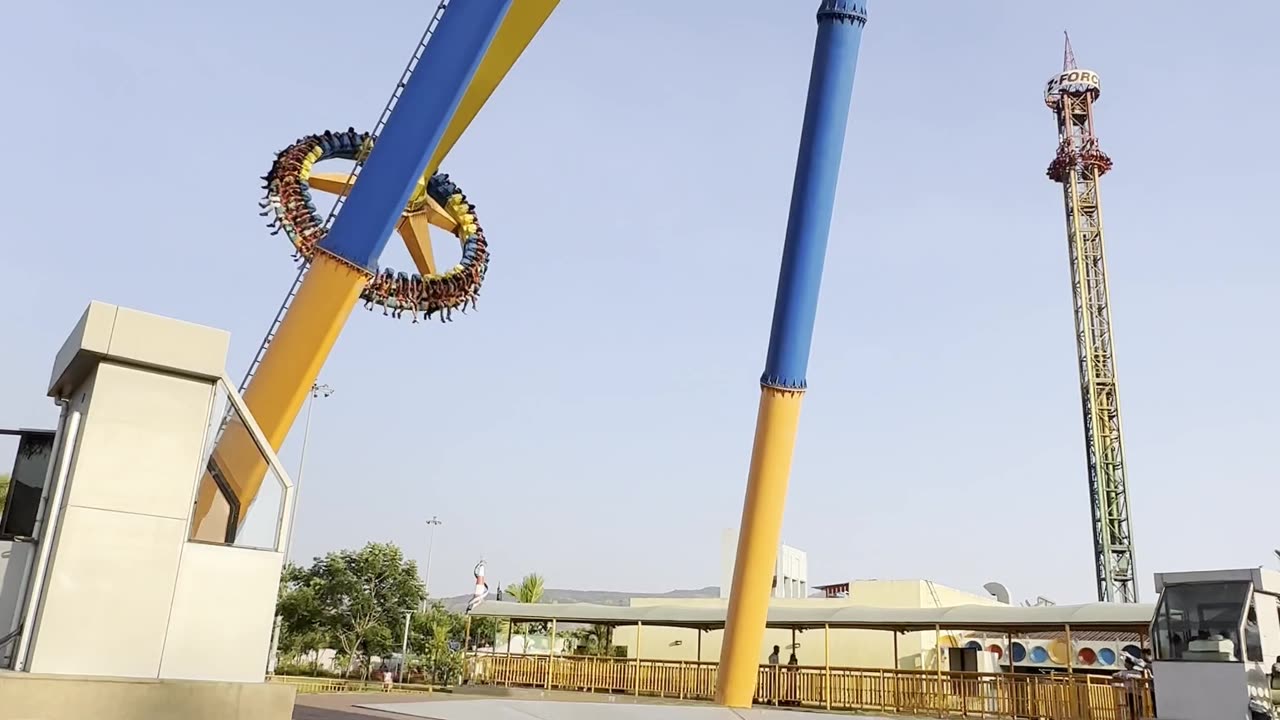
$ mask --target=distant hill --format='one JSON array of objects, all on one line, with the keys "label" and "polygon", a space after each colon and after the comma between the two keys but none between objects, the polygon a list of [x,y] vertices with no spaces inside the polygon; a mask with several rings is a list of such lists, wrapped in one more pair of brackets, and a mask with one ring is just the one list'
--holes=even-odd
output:
[{"label": "distant hill", "polygon": [[[545,589],[542,602],[547,603],[589,603],[603,605],[626,606],[630,598],[719,598],[719,588],[714,586],[693,590],[674,590],[663,593],[620,592],[610,591],[562,589]],[[459,595],[440,599],[446,609],[456,612],[463,611],[471,595]],[[496,599],[496,589],[491,589],[490,599]],[[510,599],[504,595],[504,600]]]}]

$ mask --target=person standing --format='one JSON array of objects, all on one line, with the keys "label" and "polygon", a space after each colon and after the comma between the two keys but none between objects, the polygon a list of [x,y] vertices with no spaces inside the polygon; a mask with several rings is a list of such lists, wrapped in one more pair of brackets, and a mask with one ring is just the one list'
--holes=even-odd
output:
[{"label": "person standing", "polygon": [[1122,692],[1125,699],[1125,706],[1127,713],[1123,720],[1140,720],[1140,710],[1142,706],[1138,690],[1139,681],[1142,677],[1142,673],[1136,669],[1136,664],[1133,658],[1127,655],[1124,659],[1124,669],[1115,673],[1113,677],[1115,686]]},{"label": "person standing", "polygon": [[788,705],[800,705],[799,690],[799,662],[796,652],[792,649],[787,663],[786,682],[786,696]]},{"label": "person standing", "polygon": [[776,702],[780,694],[780,670],[779,666],[780,660],[780,646],[774,644],[772,651],[767,660],[769,667],[768,677],[771,686],[766,696]]}]

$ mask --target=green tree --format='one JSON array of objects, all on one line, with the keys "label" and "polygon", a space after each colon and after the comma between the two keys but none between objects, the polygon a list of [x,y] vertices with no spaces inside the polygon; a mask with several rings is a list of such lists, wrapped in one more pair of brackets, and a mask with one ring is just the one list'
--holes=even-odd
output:
[{"label": "green tree", "polygon": [[426,596],[415,562],[405,559],[400,549],[393,544],[370,543],[360,549],[332,552],[316,560],[296,587],[311,594],[310,600],[301,595],[297,603],[306,610],[302,615],[313,620],[313,627],[336,645],[338,650],[354,662],[362,660],[366,674],[369,670],[367,659],[372,654],[387,654],[399,648],[404,612],[418,608]]},{"label": "green tree", "polygon": [[612,639],[613,631],[612,626],[596,624],[588,627],[580,628],[570,631],[567,635],[573,646],[568,651],[573,654],[580,655],[605,657],[612,655]]},{"label": "green tree", "polygon": [[[523,577],[520,583],[509,585],[505,592],[513,602],[532,604],[539,603],[542,599],[545,590],[543,577],[535,573],[530,573]],[[534,623],[513,623],[513,632],[520,634],[527,634],[531,632],[546,632],[546,623],[536,622]]]},{"label": "green tree", "polygon": [[0,474],[0,509],[6,501],[11,478],[10,473]]},{"label": "green tree", "polygon": [[[468,649],[474,649],[490,643],[495,645],[503,640],[501,636],[505,631],[505,626],[499,619],[491,617],[472,616],[468,644]],[[463,638],[459,637],[457,641],[461,642]]]},{"label": "green tree", "polygon": [[544,578],[536,573],[530,573],[523,578],[519,584],[509,585],[505,592],[515,602],[532,604],[540,602],[544,593]]},{"label": "green tree", "polygon": [[462,660],[461,652],[465,620],[460,614],[449,612],[440,602],[430,602],[424,612],[415,613],[411,621],[410,647],[417,657],[414,666],[426,675],[428,680],[437,684],[449,684],[455,680],[460,672]]},{"label": "green tree", "polygon": [[324,625],[315,591],[310,582],[311,576],[307,571],[291,563],[283,570],[276,612],[281,616],[280,649],[282,658],[290,658],[296,662],[300,657],[309,653],[315,653],[312,669],[316,669],[319,651],[329,646],[331,639]]}]

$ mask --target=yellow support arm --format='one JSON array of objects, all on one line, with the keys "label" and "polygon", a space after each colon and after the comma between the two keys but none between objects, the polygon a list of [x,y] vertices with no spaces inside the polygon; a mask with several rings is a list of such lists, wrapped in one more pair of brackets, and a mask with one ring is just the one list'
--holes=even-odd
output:
[{"label": "yellow support arm", "polygon": [[485,56],[476,71],[428,166],[427,177],[437,172],[440,164],[450,151],[557,6],[560,0],[513,0],[511,5]]},{"label": "yellow support arm", "polygon": [[[273,450],[279,451],[363,289],[370,278],[369,274],[322,252],[315,256],[301,287],[244,395],[245,402]],[[214,452],[213,459],[240,502],[242,518],[258,492],[267,471],[266,463],[244,426],[232,422],[226,429]],[[213,480],[206,474],[199,491],[193,527],[195,539],[217,542],[223,539],[227,522]]]},{"label": "yellow support arm", "polygon": [[[425,276],[435,273],[437,268],[433,253],[428,230],[428,222],[457,235],[457,222],[425,192],[425,178],[420,178],[410,204],[415,207],[421,206],[421,210],[405,213],[398,224],[397,229],[405,243],[419,273]],[[312,189],[345,196],[350,190],[350,174],[323,173],[310,176],[308,182]]]}]

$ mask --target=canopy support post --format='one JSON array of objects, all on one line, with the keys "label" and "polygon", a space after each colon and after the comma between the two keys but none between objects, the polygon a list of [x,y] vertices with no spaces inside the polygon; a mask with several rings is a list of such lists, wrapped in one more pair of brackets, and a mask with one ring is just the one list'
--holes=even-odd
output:
[{"label": "canopy support post", "polygon": [[824,688],[823,692],[825,709],[830,710],[832,705],[831,700],[831,678],[830,655],[830,628],[829,623],[824,623]]},{"label": "canopy support post", "polygon": [[936,681],[937,683],[935,692],[939,717],[944,717],[945,713],[943,708],[945,696],[943,690],[942,651],[940,625],[935,624],[934,628],[935,632]]},{"label": "canopy support post", "polygon": [[641,658],[641,634],[643,625],[642,621],[637,621],[636,632],[636,655],[635,676],[633,686],[633,695],[638,696],[640,692]]},{"label": "canopy support post", "polygon": [[552,618],[550,628],[548,655],[547,674],[544,687],[550,690],[552,676],[553,664],[555,652],[557,624],[557,620]]}]

